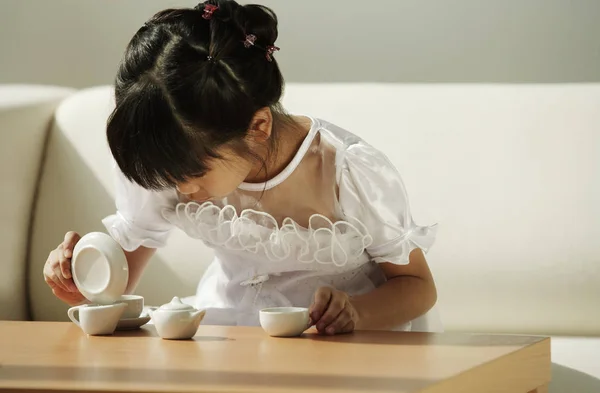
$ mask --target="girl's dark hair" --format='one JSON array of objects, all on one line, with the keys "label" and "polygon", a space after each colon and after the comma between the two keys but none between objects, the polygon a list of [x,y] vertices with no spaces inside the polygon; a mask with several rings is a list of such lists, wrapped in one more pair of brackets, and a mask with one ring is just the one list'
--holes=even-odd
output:
[{"label": "girl's dark hair", "polygon": [[[279,103],[283,91],[284,81],[276,61],[267,60],[267,47],[274,44],[278,36],[276,15],[269,8],[258,5],[241,5],[231,0],[210,0],[188,9],[169,9],[158,13],[143,26],[130,41],[118,71],[115,89],[116,107],[108,120],[107,135],[109,146],[120,169],[128,179],[148,189],[162,189],[204,174],[208,171],[207,160],[219,157],[216,149],[227,144],[241,154],[250,154],[244,138],[256,111],[270,106],[275,119],[286,117]],[[206,20],[205,5],[219,6],[217,10]],[[256,37],[255,45],[247,47],[244,43],[248,33]]]}]

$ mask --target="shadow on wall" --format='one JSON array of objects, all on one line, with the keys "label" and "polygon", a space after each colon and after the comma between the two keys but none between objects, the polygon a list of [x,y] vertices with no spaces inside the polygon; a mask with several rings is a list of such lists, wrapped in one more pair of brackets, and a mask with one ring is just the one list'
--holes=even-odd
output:
[{"label": "shadow on wall", "polygon": [[[93,231],[107,232],[101,222],[102,218],[115,211],[114,199],[104,187],[82,156],[84,149],[103,149],[104,145],[95,145],[88,140],[87,136],[80,137],[83,141],[79,150],[56,125],[52,129],[47,149],[47,157],[43,168],[33,225],[30,249],[28,278],[31,315],[34,320],[67,320],[66,311],[68,307],[54,297],[43,279],[42,271],[49,252],[61,242],[65,233],[70,230],[83,234]],[[155,256],[145,271],[144,276],[136,292],[146,297],[147,304],[157,303],[167,297],[160,290],[162,282],[167,281],[171,287],[187,287],[166,262]],[[92,164],[99,166],[110,166],[110,161],[102,159]],[[103,138],[103,136],[93,135],[89,139]],[[189,288],[188,292],[193,293],[195,288]],[[102,173],[108,171],[102,168]]]},{"label": "shadow on wall", "polygon": [[600,379],[579,371],[554,363],[552,365],[552,381],[549,387],[549,393],[596,393],[600,392]]}]

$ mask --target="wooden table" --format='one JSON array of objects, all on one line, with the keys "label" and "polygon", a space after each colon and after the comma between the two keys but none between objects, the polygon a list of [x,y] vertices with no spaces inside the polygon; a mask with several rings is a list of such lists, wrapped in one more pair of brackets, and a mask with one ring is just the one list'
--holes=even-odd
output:
[{"label": "wooden table", "polygon": [[160,339],[151,325],[134,332],[122,332],[106,337],[87,337],[73,323],[15,322],[0,322],[0,391],[48,391],[191,392],[419,392],[450,392],[454,393],[495,392],[526,393],[530,391],[546,392],[550,376],[550,340],[538,337],[378,332],[356,332],[350,335],[325,337],[310,332],[298,339],[269,338],[260,328],[201,326],[193,341],[169,341]]}]

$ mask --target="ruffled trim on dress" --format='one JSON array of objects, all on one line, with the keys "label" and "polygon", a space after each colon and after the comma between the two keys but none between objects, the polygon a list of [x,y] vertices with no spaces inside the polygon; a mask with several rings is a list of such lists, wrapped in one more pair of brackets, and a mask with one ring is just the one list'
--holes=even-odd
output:
[{"label": "ruffled trim on dress", "polygon": [[345,221],[333,222],[325,216],[316,214],[310,217],[308,228],[304,228],[291,219],[286,217],[280,228],[274,217],[270,214],[250,209],[243,210],[238,216],[235,207],[228,205],[222,208],[208,202],[201,204],[192,202],[188,203],[180,203],[173,209],[164,209],[163,217],[192,237],[202,240],[209,246],[249,252],[263,256],[271,262],[283,261],[293,256],[297,260],[306,264],[315,263],[343,266],[361,257],[373,240],[365,226],[358,220],[351,218]]}]

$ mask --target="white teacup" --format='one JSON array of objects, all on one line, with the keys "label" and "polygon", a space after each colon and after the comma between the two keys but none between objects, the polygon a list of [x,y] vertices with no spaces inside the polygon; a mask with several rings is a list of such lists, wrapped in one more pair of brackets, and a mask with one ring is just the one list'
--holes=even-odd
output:
[{"label": "white teacup", "polygon": [[[108,335],[113,334],[120,319],[123,313],[127,307],[127,303],[118,303],[109,305],[84,305],[73,307],[68,310],[68,317],[88,335]],[[80,318],[75,318],[78,312]]]},{"label": "white teacup", "polygon": [[293,307],[276,307],[274,308],[267,308],[260,311],[259,317],[261,326],[270,336],[279,337],[292,337],[301,335],[309,326],[309,312],[307,308]]},{"label": "white teacup", "polygon": [[142,313],[144,305],[144,297],[137,295],[122,295],[116,303],[125,303],[127,306],[123,313],[121,317],[123,319],[139,318]]},{"label": "white teacup", "polygon": [[97,304],[112,304],[119,301],[120,296],[124,294],[128,283],[129,275],[127,259],[120,245],[113,238],[106,234],[98,232],[91,232],[81,238],[74,248],[72,259],[72,274],[74,282],[81,294],[91,302]]}]

